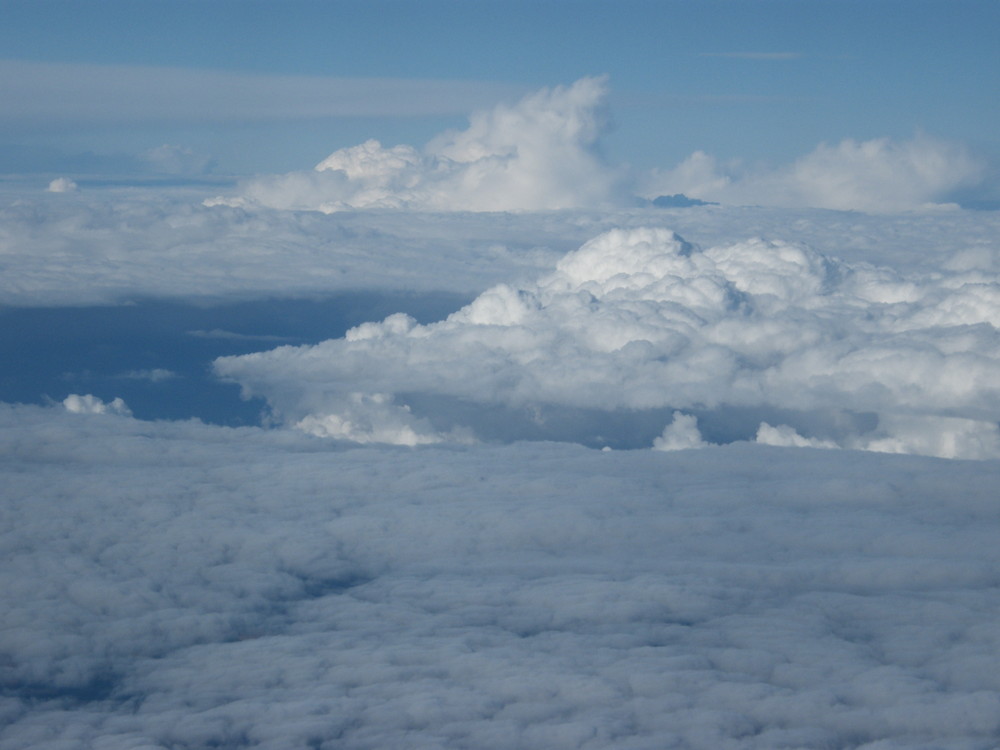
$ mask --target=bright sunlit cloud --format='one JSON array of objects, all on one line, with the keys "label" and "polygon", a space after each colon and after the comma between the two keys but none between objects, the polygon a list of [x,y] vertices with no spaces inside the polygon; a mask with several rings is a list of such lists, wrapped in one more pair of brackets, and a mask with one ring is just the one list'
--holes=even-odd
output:
[{"label": "bright sunlit cloud", "polygon": [[[935,270],[908,274],[864,263],[850,264],[786,242],[752,239],[700,250],[663,227],[605,232],[564,257],[552,272],[524,286],[498,285],[440,323],[421,325],[403,314],[355,327],[342,339],[217,360],[216,373],[241,384],[246,394],[266,397],[278,419],[312,434],[358,441],[412,444],[493,436],[498,421],[510,421],[513,435],[526,438],[554,414],[574,413],[578,427],[564,436],[583,443],[622,441],[600,412],[756,409],[773,421],[783,412],[812,430],[816,445],[965,458],[1000,458],[1000,293],[996,273]],[[672,425],[656,441],[655,448],[671,449],[704,445],[692,417],[674,412]],[[761,426],[757,441],[786,445],[806,445],[781,424]],[[624,439],[637,437],[633,426]]]},{"label": "bright sunlit cloud", "polygon": [[995,749],[1000,724],[1000,212],[997,207],[997,4],[989,0],[868,3],[628,3],[421,0],[160,2],[37,0],[1,4],[0,50],[0,90],[0,749],[5,750],[380,750],[384,748],[598,750]]},{"label": "bright sunlit cloud", "polygon": [[919,210],[947,205],[957,191],[980,185],[987,173],[987,164],[962,145],[921,134],[903,143],[886,138],[859,142],[847,138],[834,145],[823,143],[791,164],[773,169],[746,169],[737,162],[726,164],[699,150],[672,169],[639,170],[612,166],[603,158],[600,141],[608,129],[606,81],[584,77],[571,86],[540,90],[511,105],[502,104],[472,114],[467,130],[443,133],[421,150],[409,145],[386,146],[375,140],[335,151],[309,171],[255,178],[243,184],[240,195],[215,198],[209,205],[257,205],[328,212],[351,209],[394,208],[455,211],[547,210],[635,205],[634,191],[647,200],[670,194],[734,205],[806,207],[877,212]]},{"label": "bright sunlit cloud", "polygon": [[629,201],[621,183],[623,172],[604,163],[598,144],[607,127],[605,80],[585,77],[570,86],[542,89],[511,106],[502,104],[472,114],[467,130],[442,133],[422,150],[406,145],[387,147],[373,140],[332,153],[311,171],[259,178],[244,184],[242,196],[215,201],[231,205],[255,204],[279,208],[308,209],[330,212],[349,209],[393,208],[470,211],[545,210],[625,204]]}]

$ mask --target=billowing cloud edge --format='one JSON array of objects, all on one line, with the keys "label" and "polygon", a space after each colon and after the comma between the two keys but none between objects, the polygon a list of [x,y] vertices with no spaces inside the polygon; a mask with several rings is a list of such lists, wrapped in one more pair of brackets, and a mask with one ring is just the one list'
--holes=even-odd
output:
[{"label": "billowing cloud edge", "polygon": [[343,339],[216,360],[215,373],[242,386],[246,395],[265,396],[279,421],[316,435],[368,442],[415,444],[461,439],[567,439],[596,445],[604,430],[635,433],[643,415],[662,414],[669,427],[657,439],[657,448],[701,447],[709,443],[688,416],[696,413],[725,422],[728,409],[761,416],[748,434],[729,433],[726,439],[751,439],[774,445],[805,445],[972,458],[1000,457],[1000,283],[993,272],[976,269],[905,273],[860,262],[848,263],[795,244],[757,239],[700,249],[664,227],[606,231],[564,257],[553,272],[527,284],[495,286],[443,321],[423,326],[404,314],[352,328]]},{"label": "billowing cloud edge", "polygon": [[987,163],[961,144],[919,133],[905,142],[884,138],[862,141],[846,138],[837,143],[823,143],[791,164],[771,169],[746,169],[739,162],[725,163],[699,150],[672,169],[655,169],[647,173],[606,163],[599,142],[608,131],[607,78],[581,78],[572,85],[541,89],[512,105],[502,104],[472,114],[467,130],[443,133],[421,149],[408,145],[385,146],[376,140],[337,150],[318,163],[314,170],[254,178],[244,183],[237,195],[212,198],[205,205],[259,206],[326,212],[362,209],[413,209],[435,211],[538,211],[637,205],[667,195],[727,204],[855,210],[877,213],[952,208],[955,194],[980,185],[987,175]]},{"label": "billowing cloud edge", "polygon": [[511,105],[502,104],[472,114],[467,130],[442,133],[422,150],[406,145],[386,147],[374,139],[330,154],[310,171],[256,178],[243,184],[240,196],[211,199],[206,205],[261,205],[275,208],[316,210],[328,213],[352,209],[413,209],[435,211],[522,211],[624,205],[630,200],[621,183],[622,171],[610,167],[600,155],[599,140],[607,129],[606,78],[583,78],[571,85],[542,89]]}]

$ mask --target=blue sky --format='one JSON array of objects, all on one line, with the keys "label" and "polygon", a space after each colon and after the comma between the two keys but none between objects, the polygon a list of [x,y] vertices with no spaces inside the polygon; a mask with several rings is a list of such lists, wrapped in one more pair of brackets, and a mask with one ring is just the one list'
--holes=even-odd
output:
[{"label": "blue sky", "polygon": [[[696,2],[576,1],[264,2],[249,0],[0,1],[0,92],[7,104],[0,112],[0,172],[213,171],[221,175],[307,168],[335,150],[374,137],[385,142],[421,145],[443,129],[462,126],[469,111],[544,86],[567,84],[583,76],[608,74],[615,130],[603,142],[609,159],[645,168],[673,166],[696,150],[750,162],[786,163],[828,140],[912,137],[917,132],[964,143],[995,162],[999,154],[1000,3],[989,1]],[[173,147],[171,167],[148,154],[166,143]],[[247,92],[242,100],[213,93],[238,89]],[[261,107],[251,111],[244,104],[256,95]],[[274,92],[300,91],[288,102]]]}]

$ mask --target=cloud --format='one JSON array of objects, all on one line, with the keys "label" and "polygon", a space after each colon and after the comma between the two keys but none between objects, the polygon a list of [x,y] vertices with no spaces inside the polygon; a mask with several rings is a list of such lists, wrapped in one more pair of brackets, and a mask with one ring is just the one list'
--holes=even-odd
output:
[{"label": "cloud", "polygon": [[986,747],[996,740],[1000,682],[993,667],[999,646],[997,462],[945,462],[902,456],[735,445],[704,451],[593,451],[566,444],[354,449],[285,431],[71,414],[63,409],[0,405],[1,550],[0,657],[3,661],[0,744],[7,750],[65,747],[353,748],[423,746],[503,750],[515,736],[525,746],[565,749],[647,747],[798,747],[897,746]]},{"label": "cloud", "polygon": [[374,140],[335,152],[315,166],[315,171],[257,178],[243,185],[240,197],[216,199],[209,204],[244,205],[248,203],[280,208],[309,209],[327,212],[360,208],[407,208],[425,210],[492,211],[563,209],[584,206],[591,207],[628,203],[620,181],[623,175],[602,160],[597,143],[607,127],[604,105],[606,90],[604,79],[584,78],[570,86],[544,89],[526,97],[513,106],[503,104],[472,114],[467,130],[442,134],[421,151],[405,144],[387,148]]},{"label": "cloud", "polygon": [[[604,232],[560,260],[554,271],[524,285],[496,285],[444,321],[422,326],[403,314],[353,328],[343,339],[216,360],[216,373],[241,385],[247,395],[266,397],[279,420],[324,435],[319,425],[336,425],[326,432],[340,438],[407,443],[443,440],[450,430],[469,430],[483,438],[497,435],[497,422],[508,422],[508,435],[546,437],[627,448],[642,430],[601,416],[623,411],[654,415],[677,409],[722,413],[735,407],[771,411],[768,423],[790,409],[816,444],[972,458],[998,457],[997,422],[1000,418],[1000,281],[995,273],[934,270],[907,274],[863,263],[851,264],[798,245],[754,239],[700,249],[664,228],[637,228]],[[674,414],[674,424],[658,438],[658,448],[702,444],[692,417]],[[763,426],[756,436],[759,441],[795,445],[795,424],[791,432]],[[363,412],[380,428],[365,428],[360,439],[342,425],[358,425]],[[390,424],[407,438],[393,441]],[[726,440],[754,437],[730,433]]]},{"label": "cloud", "polygon": [[47,190],[52,193],[64,193],[77,191],[78,187],[74,181],[64,177],[60,177],[52,180],[49,184]]},{"label": "cloud", "polygon": [[[931,267],[946,262],[952,271],[995,273],[1000,267],[996,254],[998,212],[964,211],[887,215],[725,206],[680,209],[641,208],[508,214],[390,210],[324,213],[199,205],[216,187],[105,188],[60,194],[0,186],[0,249],[5,263],[0,279],[0,304],[23,306],[113,304],[145,297],[201,299],[328,295],[356,289],[455,293],[468,299],[494,284],[536,278],[593,236],[613,228],[663,227],[695,239],[705,247],[739,243],[752,236],[776,237],[852,262],[869,262],[894,268]],[[964,304],[985,305],[969,296]]]},{"label": "cloud", "polygon": [[802,436],[793,428],[787,425],[772,426],[764,421],[756,432],[755,442],[766,445],[789,447],[834,448],[839,447],[832,441],[813,438],[806,438]]},{"label": "cloud", "polygon": [[698,151],[672,170],[655,172],[642,191],[649,196],[680,193],[693,197],[733,204],[793,207],[807,206],[840,210],[883,212],[913,210],[948,201],[955,191],[979,184],[985,175],[985,165],[961,145],[921,135],[900,143],[885,138],[860,142],[846,139],[834,145],[824,143],[790,165],[772,171],[743,169],[739,163],[721,164],[711,155]]},{"label": "cloud", "polygon": [[224,298],[312,296],[358,289],[456,293],[467,296],[493,283],[547,266],[587,231],[571,221],[550,224],[541,216],[513,223],[502,218],[460,214],[419,216],[409,212],[339,215],[201,206],[204,188],[85,190],[68,196],[40,191],[0,193],[0,242],[5,268],[0,277],[0,303],[31,306],[116,303],[141,297]]},{"label": "cloud", "polygon": [[[933,208],[985,180],[986,164],[962,145],[922,135],[900,142],[885,138],[859,142],[848,138],[832,145],[823,143],[793,163],[776,169],[748,169],[738,161],[723,163],[699,150],[675,167],[643,174],[624,168],[614,169],[602,160],[598,141],[607,128],[605,79],[583,78],[571,86],[544,89],[511,106],[503,104],[474,114],[466,131],[444,133],[421,150],[409,145],[384,146],[375,139],[335,152],[315,166],[315,171],[255,178],[243,184],[239,195],[213,198],[206,205],[261,206],[329,212],[358,208],[478,211],[537,210],[634,205],[633,184],[646,201],[670,194],[727,204],[822,208],[883,213]],[[788,60],[791,52],[756,57]]]},{"label": "cloud", "polygon": [[682,450],[696,448],[701,448],[707,446],[698,429],[696,417],[675,412],[673,416],[673,420],[664,430],[660,437],[654,440],[653,446],[654,450],[667,451]]},{"label": "cloud", "polygon": [[119,375],[120,378],[132,380],[143,380],[155,383],[163,382],[169,380],[179,377],[177,373],[167,369],[161,368],[152,368],[154,369],[131,370]]},{"label": "cloud", "polygon": [[107,403],[90,394],[85,395],[69,394],[62,403],[67,411],[76,414],[106,414],[120,416],[131,416],[131,411],[122,399],[117,397]]},{"label": "cloud", "polygon": [[481,81],[470,81],[265,75],[222,71],[142,66],[48,63],[0,59],[0,100],[5,101],[0,123],[8,127],[30,127],[36,124],[74,126],[81,124],[248,121],[272,121],[311,118],[350,117],[401,117],[455,115],[524,93],[520,87]]}]

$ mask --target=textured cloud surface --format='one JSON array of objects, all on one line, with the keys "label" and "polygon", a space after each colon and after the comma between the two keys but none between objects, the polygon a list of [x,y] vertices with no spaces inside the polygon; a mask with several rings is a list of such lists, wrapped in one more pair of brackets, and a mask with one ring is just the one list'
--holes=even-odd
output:
[{"label": "textured cloud surface", "polygon": [[1000,730],[1000,624],[998,464],[737,445],[698,451],[597,451],[557,444],[352,449],[285,431],[220,428],[46,408],[1,406],[0,411],[0,547],[2,554],[0,745],[9,750],[84,748],[513,748],[988,748]]},{"label": "textured cloud surface", "polygon": [[775,169],[747,169],[737,162],[726,164],[699,150],[673,169],[639,173],[626,167],[612,169],[600,156],[599,139],[606,126],[604,79],[584,78],[569,86],[541,90],[510,106],[504,104],[474,114],[466,131],[444,133],[421,150],[408,145],[385,146],[374,140],[334,152],[310,171],[256,178],[244,184],[239,195],[209,199],[207,205],[254,205],[333,212],[361,208],[406,208],[441,211],[526,211],[636,204],[633,189],[647,199],[676,194],[732,205],[807,207],[882,213],[932,208],[951,202],[957,191],[982,184],[988,165],[962,145],[921,134],[905,142],[882,138],[860,142],[849,138],[832,145],[823,143],[790,165]]},{"label": "textured cloud surface", "polygon": [[144,296],[193,297],[314,294],[359,289],[399,289],[477,294],[497,282],[536,277],[562,256],[602,232],[615,228],[666,227],[705,246],[736,243],[757,235],[805,244],[827,255],[900,267],[941,265],[943,259],[968,269],[999,270],[996,239],[1000,234],[1000,212],[959,211],[873,216],[849,212],[726,207],[663,209],[589,210],[508,214],[390,210],[324,213],[248,207],[202,206],[206,189],[141,190],[124,188],[55,193],[0,186],[0,305],[94,304]]},{"label": "textured cloud surface", "polygon": [[[1000,457],[1000,282],[995,271],[967,268],[904,273],[865,263],[849,263],[785,242],[754,239],[700,250],[665,228],[640,228],[605,232],[564,257],[552,272],[527,285],[496,285],[444,321],[422,326],[403,314],[354,328],[342,339],[217,360],[216,373],[240,383],[248,394],[267,397],[278,417],[313,434],[370,442],[416,443],[498,437],[498,424],[507,423],[505,438],[539,436],[634,447],[615,434],[608,416],[678,409],[714,412],[736,409],[761,411],[768,420],[791,419],[800,437],[832,441],[844,447],[972,458]],[[623,418],[629,440],[641,434]],[[777,439],[765,429],[763,442]]]},{"label": "textured cloud surface", "polygon": [[616,190],[616,173],[600,160],[596,144],[605,127],[603,104],[606,92],[602,79],[585,78],[568,87],[547,88],[524,98],[514,106],[502,105],[473,114],[467,130],[442,134],[423,151],[404,145],[386,148],[373,139],[355,147],[338,150],[316,165],[314,171],[254,179],[243,187],[243,197],[223,202],[242,204],[248,202],[279,208],[311,209],[329,212],[354,208],[400,208],[485,211],[541,210],[599,206],[622,201]]},{"label": "textured cloud surface", "polygon": [[650,196],[681,193],[702,199],[734,204],[794,207],[808,206],[840,210],[858,210],[870,212],[886,212],[924,208],[947,201],[956,190],[980,183],[986,166],[961,145],[922,136],[907,141],[897,142],[885,138],[859,142],[848,138],[834,145],[824,143],[789,166],[770,171],[743,171],[736,165],[725,165],[703,152],[696,152],[674,169],[655,173],[643,190]]}]

